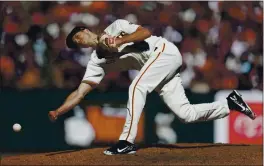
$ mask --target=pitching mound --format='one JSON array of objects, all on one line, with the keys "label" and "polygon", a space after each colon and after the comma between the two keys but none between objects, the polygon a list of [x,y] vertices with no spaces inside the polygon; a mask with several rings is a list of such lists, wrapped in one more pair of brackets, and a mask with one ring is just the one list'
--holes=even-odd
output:
[{"label": "pitching mound", "polygon": [[23,155],[11,156],[2,157],[1,165],[262,165],[262,145],[239,145],[217,144],[177,144],[175,145],[161,145],[141,147],[135,155],[104,156],[102,152],[106,148],[96,148],[74,151],[68,151]]}]

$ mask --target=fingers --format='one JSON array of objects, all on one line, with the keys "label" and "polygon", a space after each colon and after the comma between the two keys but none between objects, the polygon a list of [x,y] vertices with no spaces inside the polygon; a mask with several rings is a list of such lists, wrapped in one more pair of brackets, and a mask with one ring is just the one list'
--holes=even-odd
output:
[{"label": "fingers", "polygon": [[48,114],[49,118],[52,122],[56,121],[58,117],[56,111],[50,111]]},{"label": "fingers", "polygon": [[111,48],[117,48],[116,41],[116,37],[109,37],[111,38],[107,38],[107,45]]},{"label": "fingers", "polygon": [[116,42],[117,37],[116,39],[116,37],[112,37],[105,39],[107,40],[106,43],[108,47],[110,52],[118,52],[118,46]]},{"label": "fingers", "polygon": [[106,34],[104,34],[100,36],[99,39],[99,46],[102,48],[111,52],[115,52],[117,51],[116,38],[117,37],[113,37]]},{"label": "fingers", "polygon": [[109,37],[111,38],[106,38],[107,41],[106,42],[109,47],[116,47],[116,41],[115,43],[116,38],[114,37]]},{"label": "fingers", "polygon": [[104,35],[101,35],[99,39],[99,43],[98,43],[100,47],[107,50],[108,49],[109,49],[108,43],[108,39],[110,36],[106,34],[102,34]]}]

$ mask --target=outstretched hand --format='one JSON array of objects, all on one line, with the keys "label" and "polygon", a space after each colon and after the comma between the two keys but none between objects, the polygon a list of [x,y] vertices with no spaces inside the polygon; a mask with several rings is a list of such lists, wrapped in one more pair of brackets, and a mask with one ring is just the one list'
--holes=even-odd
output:
[{"label": "outstretched hand", "polygon": [[53,122],[57,120],[58,118],[58,113],[55,111],[49,111],[48,115],[50,120]]}]

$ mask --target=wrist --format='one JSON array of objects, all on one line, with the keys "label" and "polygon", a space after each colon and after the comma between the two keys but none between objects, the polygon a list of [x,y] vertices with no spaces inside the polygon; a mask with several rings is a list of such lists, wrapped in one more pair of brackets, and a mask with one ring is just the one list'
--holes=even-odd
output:
[{"label": "wrist", "polygon": [[122,45],[126,43],[127,43],[125,39],[126,38],[118,38],[120,41],[120,45]]},{"label": "wrist", "polygon": [[56,110],[55,112],[57,117],[61,114],[59,110]]}]

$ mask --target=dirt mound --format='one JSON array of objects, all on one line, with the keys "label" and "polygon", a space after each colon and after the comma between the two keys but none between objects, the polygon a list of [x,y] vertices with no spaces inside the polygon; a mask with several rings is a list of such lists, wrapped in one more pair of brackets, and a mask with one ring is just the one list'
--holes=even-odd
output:
[{"label": "dirt mound", "polygon": [[239,145],[217,144],[177,144],[173,145],[166,145],[144,146],[140,147],[140,148],[135,155],[128,155],[106,156],[102,153],[105,148],[95,148],[73,151],[65,151],[24,155],[10,156],[2,157],[1,165],[262,165],[263,154],[262,145]]}]

